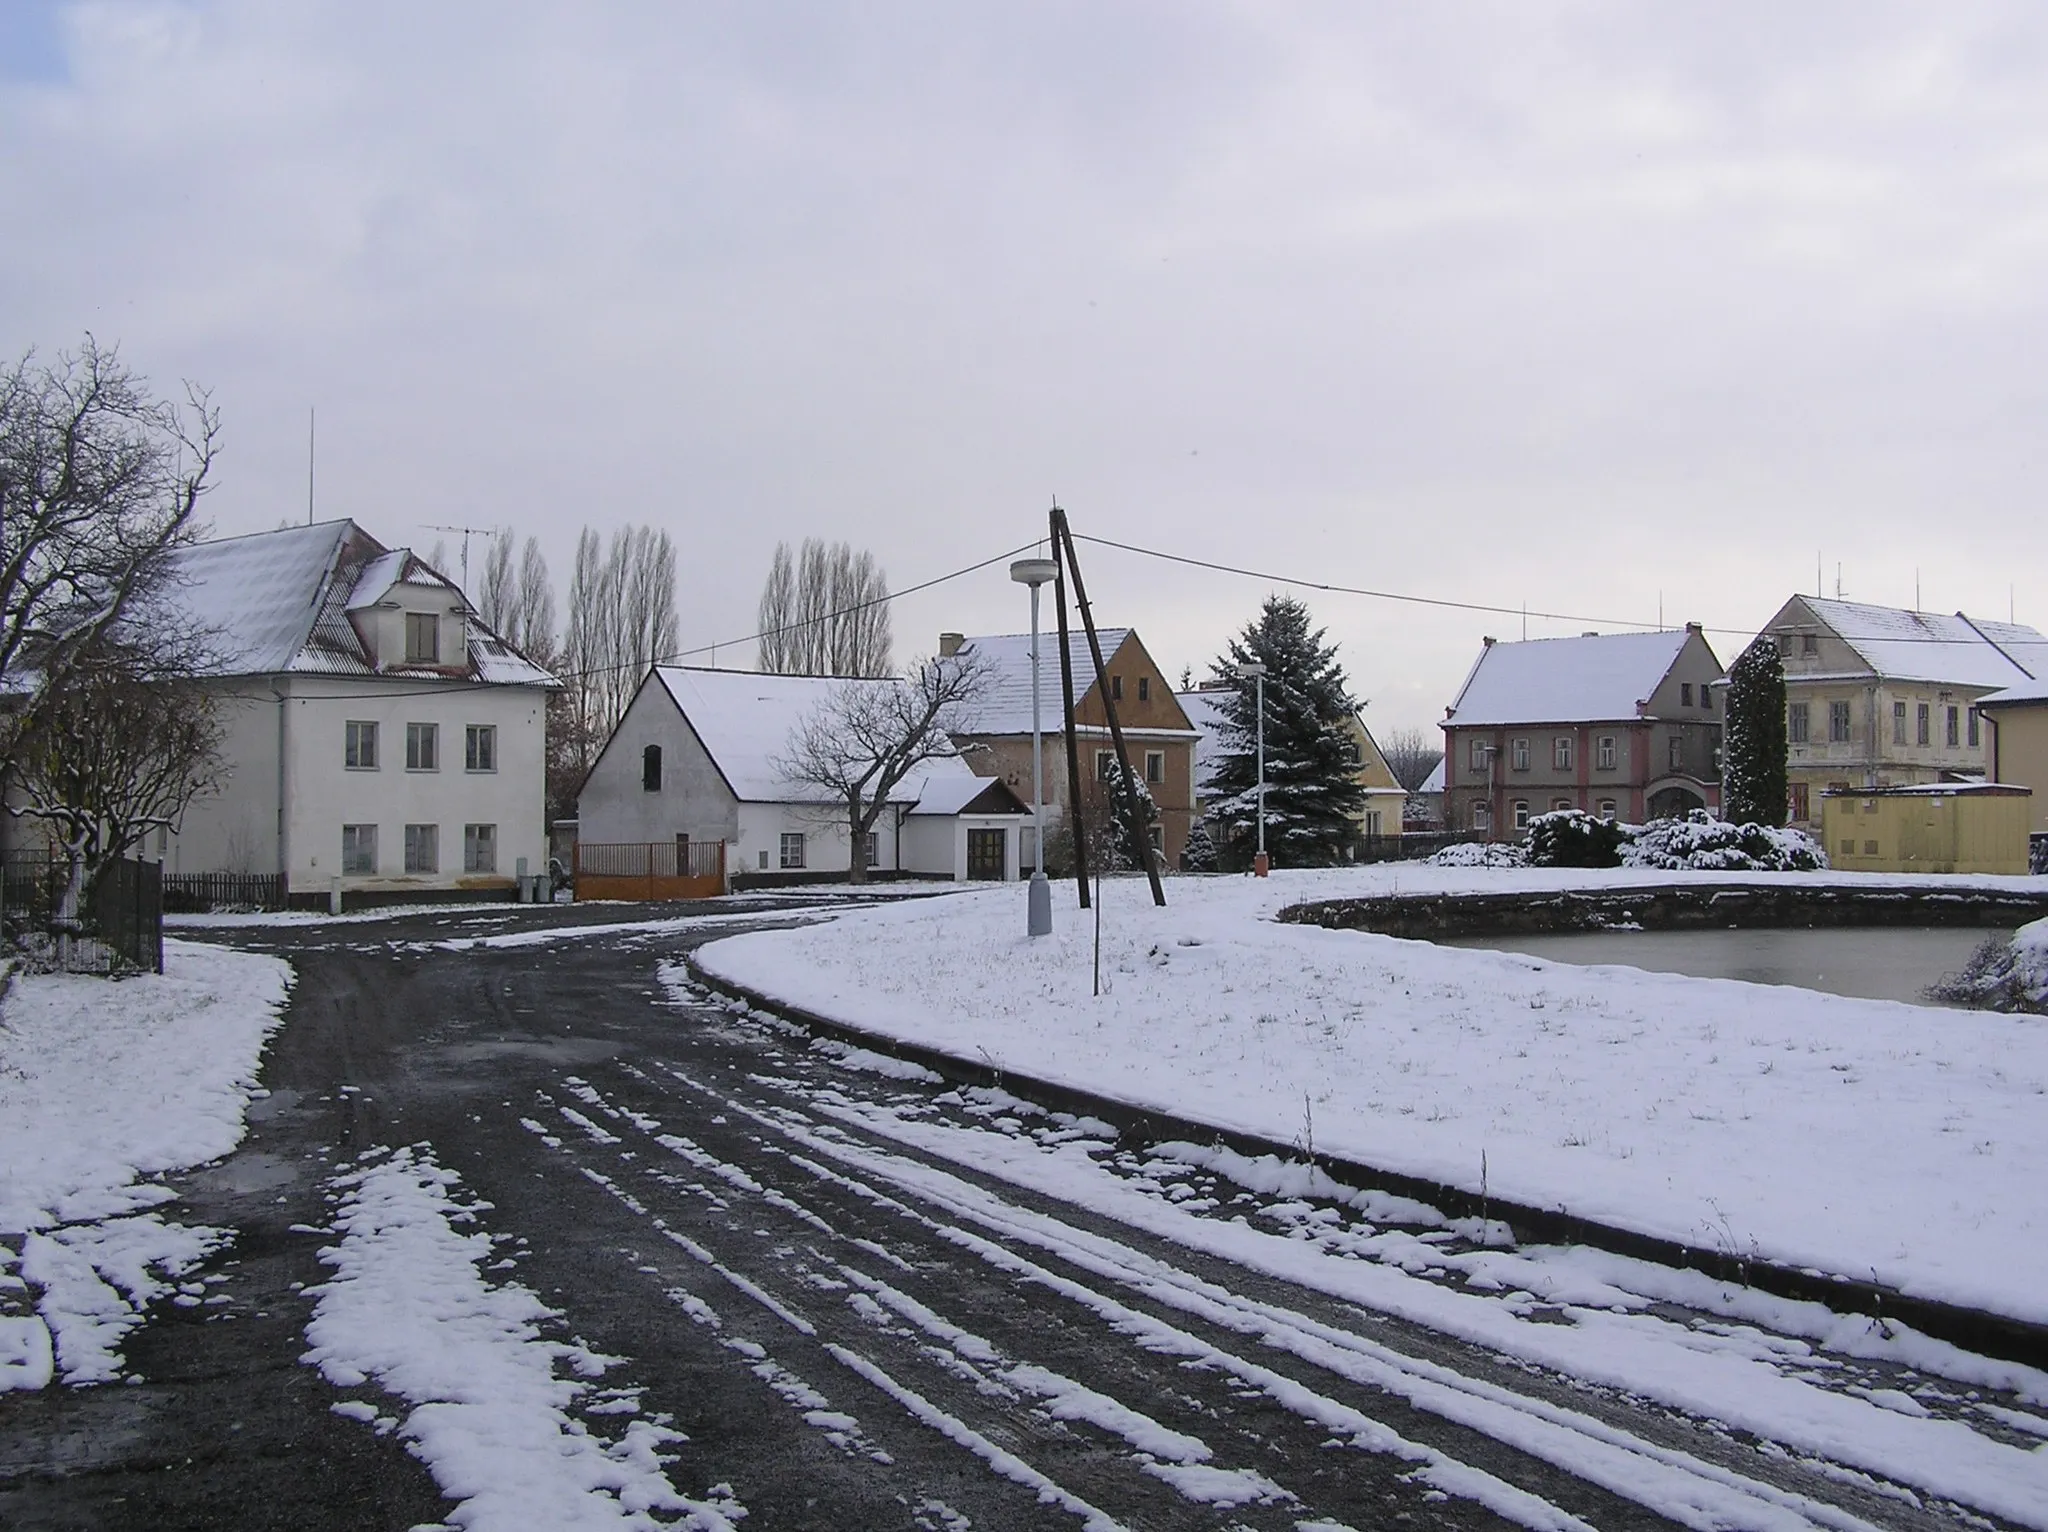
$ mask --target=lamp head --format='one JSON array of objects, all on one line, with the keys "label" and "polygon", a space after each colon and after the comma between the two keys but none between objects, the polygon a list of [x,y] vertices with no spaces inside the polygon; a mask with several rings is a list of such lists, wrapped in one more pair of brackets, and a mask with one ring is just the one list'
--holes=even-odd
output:
[{"label": "lamp head", "polygon": [[1242,678],[1255,678],[1262,677],[1267,674],[1267,666],[1262,662],[1250,661],[1235,664],[1233,668],[1236,674]]},{"label": "lamp head", "polygon": [[1050,558],[1028,557],[1015,560],[1009,568],[1012,580],[1035,588],[1056,578],[1057,571],[1056,562]]}]

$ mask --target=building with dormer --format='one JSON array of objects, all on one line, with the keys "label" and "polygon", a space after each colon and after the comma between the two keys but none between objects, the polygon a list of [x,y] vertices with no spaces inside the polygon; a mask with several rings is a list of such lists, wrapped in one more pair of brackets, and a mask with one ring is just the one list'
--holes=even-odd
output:
[{"label": "building with dormer", "polygon": [[226,776],[219,789],[192,803],[175,831],[151,836],[138,854],[163,860],[167,874],[281,873],[293,902],[326,901],[338,879],[344,896],[509,895],[521,866],[534,875],[546,867],[544,808],[545,704],[555,679],[481,625],[458,586],[406,549],[388,549],[351,521],[344,520],[196,544],[177,553],[169,597],[208,637],[213,656],[207,683],[222,711]]}]

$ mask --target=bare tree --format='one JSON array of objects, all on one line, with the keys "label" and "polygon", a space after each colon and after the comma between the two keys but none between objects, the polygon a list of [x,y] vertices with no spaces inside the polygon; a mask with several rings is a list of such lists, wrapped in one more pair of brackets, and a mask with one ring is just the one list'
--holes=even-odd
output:
[{"label": "bare tree", "polygon": [[492,534],[490,548],[485,559],[475,599],[477,614],[486,628],[510,641],[507,626],[517,595],[517,586],[514,571],[514,538],[510,527],[505,527]]},{"label": "bare tree", "polygon": [[563,758],[577,786],[627,707],[648,667],[672,655],[677,646],[676,555],[669,534],[651,527],[627,526],[615,530],[606,546],[595,531],[586,527],[579,536],[569,593],[569,607],[560,664],[568,691]]},{"label": "bare tree", "polygon": [[844,807],[850,840],[850,882],[867,882],[866,840],[898,785],[919,766],[933,760],[959,757],[980,746],[955,744],[954,735],[972,727],[974,706],[988,684],[989,674],[983,663],[972,657],[926,660],[902,678],[849,678],[799,721],[775,767],[792,786],[823,789]]},{"label": "bare tree", "polygon": [[203,655],[202,640],[188,634],[166,651],[159,640],[144,650],[105,640],[74,659],[62,689],[53,694],[23,738],[11,780],[20,795],[11,812],[46,823],[68,863],[67,883],[56,912],[60,940],[77,929],[83,901],[105,869],[158,827],[175,827],[187,804],[221,780],[220,747],[224,730],[215,699],[195,676]]},{"label": "bare tree", "polygon": [[518,581],[508,621],[511,628],[504,636],[525,654],[543,664],[553,664],[559,653],[556,632],[554,590],[545,559],[536,537],[528,536],[521,557]]},{"label": "bare tree", "polygon": [[1439,737],[1433,738],[1419,727],[1394,728],[1378,739],[1382,754],[1399,784],[1410,793],[1418,790],[1444,756]]},{"label": "bare tree", "polygon": [[64,692],[77,665],[110,637],[169,577],[172,552],[197,537],[195,512],[219,448],[219,416],[204,391],[187,382],[182,402],[159,401],[121,362],[116,348],[101,348],[89,334],[78,351],[41,366],[31,351],[0,375],[0,685],[11,701],[0,717],[0,768],[14,764],[16,747],[33,733],[43,712]]},{"label": "bare tree", "polygon": [[758,608],[759,647],[758,668],[773,673],[882,678],[893,672],[893,637],[886,576],[869,551],[810,538],[794,554],[786,542],[777,545]]}]

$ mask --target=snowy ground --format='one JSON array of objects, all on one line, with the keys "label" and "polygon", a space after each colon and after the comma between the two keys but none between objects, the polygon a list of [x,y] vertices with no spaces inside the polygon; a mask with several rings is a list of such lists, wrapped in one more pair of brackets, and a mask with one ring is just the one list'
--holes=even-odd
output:
[{"label": "snowy ground", "polygon": [[[1154,910],[1140,881],[1106,887],[1100,998],[1091,996],[1090,926],[1063,889],[1056,897],[1057,935],[1033,946],[1023,936],[1022,890],[1001,887],[936,903],[859,912],[806,930],[741,935],[702,950],[707,970],[861,1027],[1195,1119],[1254,1132],[1358,1160],[1691,1243],[1886,1283],[1923,1296],[2048,1323],[2048,1220],[2035,1185],[2048,1134],[2048,1029],[2037,1022],[1613,968],[1583,968],[1357,933],[1278,925],[1265,917],[1300,899],[1374,894],[1668,884],[1679,874],[1421,868],[1411,865],[1245,879],[1175,880],[1168,909]],[[1908,880],[1788,874],[1799,883],[1866,887]],[[1954,879],[1952,885],[2038,889],[2034,879]]]},{"label": "snowy ground", "polygon": [[[0,1389],[115,1380],[122,1373],[119,1344],[150,1302],[167,1291],[222,1238],[217,1230],[181,1225],[163,1214],[174,1195],[157,1177],[225,1155],[239,1142],[265,1039],[277,1023],[291,977],[288,967],[277,959],[167,940],[165,975],[113,980],[84,976],[17,975],[0,1006]],[[180,1292],[179,1301],[202,1302],[202,1292]]]}]

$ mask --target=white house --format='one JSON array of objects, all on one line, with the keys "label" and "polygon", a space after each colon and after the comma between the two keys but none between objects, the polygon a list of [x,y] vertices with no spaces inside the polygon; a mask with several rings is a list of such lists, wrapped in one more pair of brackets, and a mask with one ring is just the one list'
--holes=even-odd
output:
[{"label": "white house", "polygon": [[[845,805],[815,785],[792,782],[778,765],[800,720],[849,683],[839,679],[661,666],[650,670],[590,772],[578,800],[580,856],[595,847],[724,842],[727,875],[801,878],[848,872],[852,859]],[[958,757],[924,762],[892,792],[865,849],[870,868],[938,878],[1009,880],[1018,876],[1019,829],[1028,823],[1028,809],[1005,782],[975,775]]]},{"label": "white house", "polygon": [[281,873],[296,900],[326,899],[337,877],[345,894],[510,893],[521,862],[534,874],[544,870],[545,702],[555,680],[481,625],[457,587],[405,549],[388,550],[349,520],[200,543],[177,555],[173,599],[211,632],[213,687],[224,715],[226,779],[219,790],[192,803],[175,832],[153,836],[141,854],[162,856],[167,873]]}]

